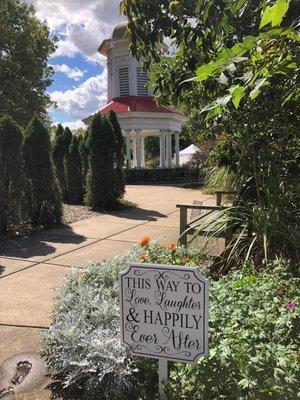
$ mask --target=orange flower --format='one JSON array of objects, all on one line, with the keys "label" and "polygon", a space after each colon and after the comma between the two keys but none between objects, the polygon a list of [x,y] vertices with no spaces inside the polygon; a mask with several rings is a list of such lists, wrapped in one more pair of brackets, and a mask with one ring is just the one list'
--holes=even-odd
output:
[{"label": "orange flower", "polygon": [[177,247],[175,242],[171,242],[169,245],[170,250],[173,250]]},{"label": "orange flower", "polygon": [[150,237],[149,236],[145,236],[139,243],[141,247],[144,247],[148,245],[150,241]]},{"label": "orange flower", "polygon": [[147,259],[147,255],[146,254],[142,254],[139,256],[139,260],[143,262]]}]

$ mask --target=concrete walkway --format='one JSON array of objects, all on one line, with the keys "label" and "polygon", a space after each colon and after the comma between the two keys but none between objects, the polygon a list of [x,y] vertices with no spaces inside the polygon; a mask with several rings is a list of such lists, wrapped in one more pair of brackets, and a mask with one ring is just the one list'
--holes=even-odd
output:
[{"label": "concrete walkway", "polygon": [[137,207],[110,214],[102,214],[90,219],[77,222],[65,227],[53,229],[22,238],[0,242],[0,364],[7,358],[22,352],[39,351],[41,344],[40,330],[49,327],[53,298],[55,294],[53,288],[61,284],[71,266],[83,268],[89,260],[100,261],[122,253],[129,249],[145,235],[163,242],[177,241],[179,232],[179,213],[176,207],[176,203],[190,203],[194,200],[202,200],[206,204],[212,204],[214,200],[209,196],[204,196],[200,190],[186,189],[176,186],[147,186],[133,185],[127,187],[126,200],[136,203]]}]

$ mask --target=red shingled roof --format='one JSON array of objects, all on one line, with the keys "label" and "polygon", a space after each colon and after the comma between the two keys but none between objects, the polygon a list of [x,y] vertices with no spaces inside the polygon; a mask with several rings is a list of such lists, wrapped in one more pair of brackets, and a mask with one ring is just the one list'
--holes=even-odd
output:
[{"label": "red shingled roof", "polygon": [[100,110],[100,113],[106,115],[111,109],[117,113],[138,112],[149,112],[181,114],[178,111],[170,107],[164,106],[157,106],[156,102],[154,101],[154,97],[130,96],[126,97],[112,98],[114,99]]}]

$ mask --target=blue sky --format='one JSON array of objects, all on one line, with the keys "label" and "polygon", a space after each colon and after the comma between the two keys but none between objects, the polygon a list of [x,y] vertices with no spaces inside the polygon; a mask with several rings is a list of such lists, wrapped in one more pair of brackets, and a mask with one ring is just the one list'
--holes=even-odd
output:
[{"label": "blue sky", "polygon": [[52,99],[57,103],[57,108],[49,112],[54,123],[62,123],[75,129],[83,126],[82,119],[96,111],[106,103],[106,90],[107,86],[106,69],[106,61],[96,50],[104,39],[110,36],[113,29],[123,18],[119,12],[119,0],[24,0],[28,3],[34,5],[37,15],[40,19],[46,20],[51,30],[59,38],[58,48],[49,61],[55,71],[53,84],[48,89]]}]

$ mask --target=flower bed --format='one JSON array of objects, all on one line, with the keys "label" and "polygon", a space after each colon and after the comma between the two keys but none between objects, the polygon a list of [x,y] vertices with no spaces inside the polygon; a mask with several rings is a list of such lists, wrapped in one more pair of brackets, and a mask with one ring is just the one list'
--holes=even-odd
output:
[{"label": "flower bed", "polygon": [[[217,278],[211,277],[210,294],[210,351],[208,356],[199,360],[195,365],[170,363],[170,383],[167,389],[170,400],[227,399],[283,399],[296,400],[300,372],[298,348],[299,344],[299,302],[300,298],[299,279],[289,274],[279,260],[271,269],[256,272],[249,263],[239,271],[230,272],[228,276]],[[201,272],[210,276],[206,260],[198,252],[190,252],[172,243],[164,246],[145,237],[141,243],[123,256],[97,264],[89,264],[80,278],[77,271],[72,272],[58,293],[52,324],[45,336],[49,366],[55,368],[66,387],[78,390],[77,398],[121,400],[138,399],[148,400],[156,399],[158,394],[157,375],[157,364],[154,360],[130,357],[126,350],[120,343],[118,289],[118,273],[126,268],[127,262],[144,262],[179,265],[202,265]]]}]

